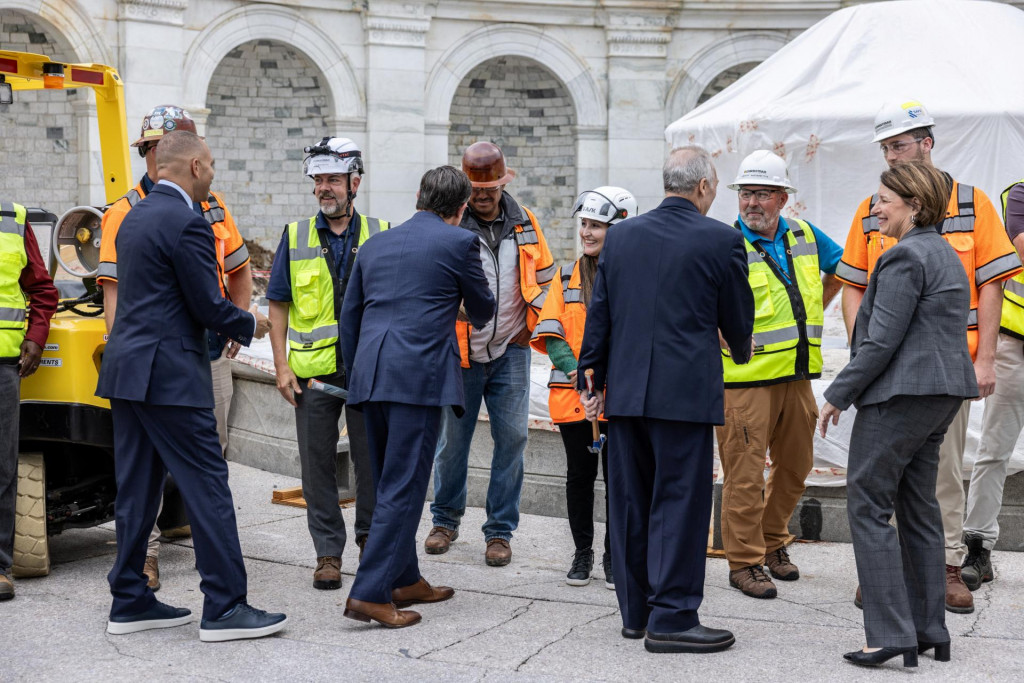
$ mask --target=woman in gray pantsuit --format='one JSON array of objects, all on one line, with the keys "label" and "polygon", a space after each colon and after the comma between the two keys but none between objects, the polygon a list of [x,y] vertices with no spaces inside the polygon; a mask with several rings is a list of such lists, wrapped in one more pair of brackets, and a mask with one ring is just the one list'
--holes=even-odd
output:
[{"label": "woman in gray pantsuit", "polygon": [[[944,547],[942,522],[935,492],[939,448],[946,430],[964,399],[979,395],[964,328],[970,309],[970,288],[958,254],[935,228],[944,218],[952,181],[944,172],[914,161],[885,170],[872,214],[877,217],[882,234],[900,241],[879,258],[859,310],[851,346],[851,360],[825,392],[826,403],[820,411],[819,430],[824,437],[829,419],[836,425],[840,412],[853,404],[858,408],[851,436],[847,478],[848,514],[862,594],[867,648],[845,654],[846,659],[860,665],[877,665],[902,653],[904,666],[917,666],[917,655],[934,647],[936,660],[949,661],[950,641],[944,621]],[[889,522],[895,511],[898,531]]]}]

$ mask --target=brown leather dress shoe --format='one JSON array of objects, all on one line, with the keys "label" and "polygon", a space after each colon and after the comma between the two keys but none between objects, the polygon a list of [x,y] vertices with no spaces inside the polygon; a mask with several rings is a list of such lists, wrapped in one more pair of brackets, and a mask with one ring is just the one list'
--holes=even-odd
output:
[{"label": "brown leather dress shoe", "polygon": [[161,586],[159,575],[158,558],[156,557],[147,556],[145,560],[144,568],[143,572],[148,579],[147,584],[148,587],[155,592],[159,590]]},{"label": "brown leather dress shoe", "polygon": [[488,566],[498,567],[507,565],[511,562],[512,553],[509,541],[498,538],[491,538],[487,543],[485,554],[485,561]]},{"label": "brown leather dress shoe", "polygon": [[15,597],[15,588],[12,579],[8,576],[4,574],[0,574],[0,601],[12,599]]},{"label": "brown leather dress shoe", "polygon": [[330,590],[339,589],[342,584],[341,574],[340,570],[341,566],[341,557],[326,556],[317,558],[317,566],[313,575],[313,587],[320,590]]},{"label": "brown leather dress shoe", "polygon": [[422,576],[417,582],[409,586],[393,589],[392,594],[392,600],[396,607],[402,608],[415,604],[440,602],[452,598],[455,592],[453,588],[442,586],[432,587]]},{"label": "brown leather dress shoe", "polygon": [[972,594],[962,580],[960,567],[946,564],[946,584],[945,607],[948,612],[965,614],[974,612],[974,603]]},{"label": "brown leather dress shoe", "polygon": [[365,622],[375,621],[388,628],[401,628],[413,625],[421,621],[421,615],[417,612],[409,610],[398,610],[394,603],[374,603],[348,598],[343,615],[354,620]]},{"label": "brown leather dress shoe", "polygon": [[424,549],[427,554],[444,554],[449,550],[451,543],[455,541],[458,537],[459,533],[457,529],[449,529],[444,527],[434,526],[431,530],[424,542]]},{"label": "brown leather dress shoe", "polygon": [[747,596],[762,599],[769,599],[777,597],[777,589],[760,564],[730,571],[729,576],[730,585],[738,589]]},{"label": "brown leather dress shoe", "polygon": [[368,538],[368,534],[364,534],[356,538],[356,544],[359,549],[358,559],[361,560],[363,555]]}]

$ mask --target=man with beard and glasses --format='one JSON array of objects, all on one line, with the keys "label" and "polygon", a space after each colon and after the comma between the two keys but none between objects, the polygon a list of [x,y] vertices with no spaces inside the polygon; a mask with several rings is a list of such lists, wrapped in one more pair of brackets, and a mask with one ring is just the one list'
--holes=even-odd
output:
[{"label": "man with beard and glasses", "polygon": [[[969,352],[974,363],[980,400],[992,394],[996,384],[995,356],[1002,309],[1003,283],[1021,272],[1021,263],[990,199],[979,189],[957,181],[943,170],[950,192],[946,215],[938,226],[940,234],[957,252],[970,283],[971,300],[966,332]],[[963,537],[965,502],[963,467],[970,402],[965,401],[946,433],[940,449],[936,493],[942,514],[946,551],[946,610],[956,613],[971,613],[974,609],[973,598],[960,573],[967,553]],[[877,194],[861,202],[851,226],[842,259],[836,271],[837,277],[847,285],[843,290],[842,305],[848,336],[852,338],[854,322],[878,258],[896,243],[895,237],[881,235],[878,219],[871,212],[878,200]],[[933,166],[931,151],[935,148],[934,119],[919,101],[905,100],[885,104],[876,115],[873,143],[877,143],[889,168],[907,162],[921,162]],[[858,587],[854,603],[861,606],[861,595]]]},{"label": "man with beard and glasses", "polygon": [[312,583],[317,590],[341,588],[341,556],[348,536],[340,510],[336,473],[340,415],[345,408],[350,453],[356,476],[356,502],[355,537],[361,553],[368,537],[375,500],[363,415],[346,407],[344,399],[322,392],[304,389],[310,377],[338,387],[347,386],[339,345],[338,321],[347,284],[360,246],[369,238],[390,227],[386,221],[358,214],[353,204],[364,170],[360,149],[348,138],[326,137],[305,149],[304,173],[313,180],[313,192],[321,207],[317,215],[287,225],[276,253],[267,292],[271,320],[280,328],[271,334],[277,389],[295,409],[303,494],[307,507],[307,520],[318,560]]},{"label": "man with beard and glasses", "polygon": [[[822,376],[821,341],[825,309],[841,287],[834,274],[843,250],[818,228],[805,221],[780,216],[790,194],[795,193],[785,161],[770,150],[757,150],[745,158],[730,189],[738,192],[739,214],[735,226],[743,235],[749,271],[748,280],[755,304],[752,358],[743,365],[735,364],[722,341],[725,391],[725,425],[716,429],[724,478],[721,526],[731,585],[750,597],[768,599],[778,595],[771,577],[787,582],[799,579],[799,569],[789,558],[787,547],[794,539],[787,526],[805,488],[804,481],[813,464],[813,432],[818,412],[810,380]],[[765,479],[766,452],[771,456],[770,475]]]}]

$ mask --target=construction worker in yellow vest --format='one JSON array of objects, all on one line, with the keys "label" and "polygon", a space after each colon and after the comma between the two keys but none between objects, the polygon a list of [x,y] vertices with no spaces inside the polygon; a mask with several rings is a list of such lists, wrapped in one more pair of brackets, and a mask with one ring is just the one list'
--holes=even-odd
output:
[{"label": "construction worker in yellow vest", "polygon": [[[748,257],[749,281],[754,297],[755,311],[752,358],[741,366],[731,360],[723,342],[725,397],[725,425],[716,429],[723,477],[721,526],[731,585],[752,598],[775,598],[778,590],[770,577],[786,581],[799,579],[799,571],[785,549],[793,539],[787,525],[805,488],[804,481],[813,464],[813,434],[818,412],[810,381],[820,376],[822,368],[821,343],[825,308],[841,287],[834,274],[843,250],[818,228],[805,221],[780,217],[789,195],[795,193],[784,160],[769,150],[752,152],[741,163],[738,175],[729,188],[738,192],[739,216],[734,226],[743,233]],[[764,477],[766,454],[771,462],[768,478]]]},{"label": "construction worker in yellow vest", "polygon": [[[994,392],[986,399],[977,455],[972,472],[967,497],[964,536],[967,552],[961,570],[963,582],[972,592],[995,577],[990,555],[998,539],[999,531],[998,517],[1001,507],[1008,463],[1024,425],[1024,273],[1003,282],[1003,296],[1000,326],[995,355],[995,374],[997,379]],[[1024,259],[1024,179],[1007,187],[1001,195],[1002,214],[1007,233],[1020,258]]]},{"label": "construction worker in yellow vest", "polygon": [[31,375],[38,369],[49,331],[50,321],[58,306],[58,294],[42,257],[24,206],[0,200],[0,602],[15,598],[15,587],[11,578],[18,475],[20,384],[22,379]]},{"label": "construction worker in yellow vest", "polygon": [[344,408],[351,460],[356,478],[355,541],[361,552],[369,533],[375,498],[363,415],[346,407],[345,399],[306,387],[311,377],[342,389],[347,386],[339,344],[338,320],[345,291],[360,245],[389,226],[389,222],[359,214],[353,207],[364,169],[360,148],[349,138],[326,137],[305,149],[304,174],[311,179],[320,210],[315,216],[286,225],[275,256],[267,291],[270,319],[276,327],[270,335],[278,390],[295,410],[303,495],[307,505],[307,521],[317,557],[313,588],[325,590],[341,588],[341,556],[348,537],[338,503],[339,495],[336,483],[339,421]]}]

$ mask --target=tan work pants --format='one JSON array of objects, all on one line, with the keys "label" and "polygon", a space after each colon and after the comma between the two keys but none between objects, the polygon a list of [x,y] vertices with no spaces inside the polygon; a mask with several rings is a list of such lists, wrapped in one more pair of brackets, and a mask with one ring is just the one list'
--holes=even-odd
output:
[{"label": "tan work pants", "polygon": [[966,555],[966,548],[962,539],[965,507],[965,496],[963,474],[963,461],[971,401],[965,401],[949,426],[939,450],[939,462],[936,485],[936,494],[942,517],[945,545],[945,564],[960,567]]},{"label": "tan work pants", "polygon": [[[794,537],[788,532],[788,523],[805,488],[805,480],[813,465],[813,431],[818,417],[818,408],[808,379],[768,386],[725,390],[725,425],[716,428],[724,481],[722,497],[721,524],[724,547],[731,570],[763,564],[766,555],[791,542]],[[770,472],[766,481],[764,475],[766,452],[771,456]]]}]

